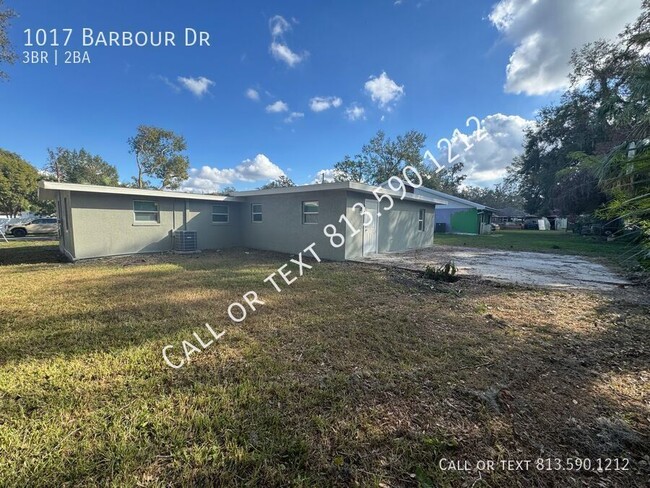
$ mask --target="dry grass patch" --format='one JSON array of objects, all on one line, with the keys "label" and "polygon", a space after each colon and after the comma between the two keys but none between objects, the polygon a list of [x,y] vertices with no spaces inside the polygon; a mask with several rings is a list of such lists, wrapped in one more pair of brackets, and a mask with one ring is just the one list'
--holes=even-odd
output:
[{"label": "dry grass patch", "polygon": [[[287,260],[285,255],[234,250],[197,256],[168,255],[104,259],[78,264],[38,264],[1,267],[0,281],[0,478],[6,486],[167,486],[171,485],[260,486],[471,486],[480,473],[441,471],[439,459],[534,459],[540,457],[629,457],[631,471],[611,473],[512,471],[483,472],[475,486],[577,486],[600,483],[615,486],[644,486],[648,476],[648,305],[636,300],[575,292],[546,291],[463,280],[450,284],[431,283],[414,274],[349,263],[320,263],[279,295],[261,281]],[[161,347],[187,339],[206,322],[228,333],[184,368],[174,371],[162,362]],[[238,326],[230,324],[226,307],[252,288],[268,303]]]}]

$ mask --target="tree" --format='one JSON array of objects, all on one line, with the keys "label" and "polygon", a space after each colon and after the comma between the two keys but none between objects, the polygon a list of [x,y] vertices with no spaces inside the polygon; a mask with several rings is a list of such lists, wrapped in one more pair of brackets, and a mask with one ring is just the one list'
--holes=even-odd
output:
[{"label": "tree", "polygon": [[423,133],[413,130],[409,131],[403,135],[398,135],[394,141],[387,137],[381,129],[369,142],[362,147],[361,153],[352,158],[348,155],[341,161],[335,164],[336,176],[337,181],[353,181],[375,185],[381,184],[393,176],[400,176],[405,166],[412,166],[419,170],[421,174],[426,173],[432,173],[431,168],[426,168],[422,161],[422,153],[425,146],[426,137]]},{"label": "tree", "polygon": [[289,187],[296,187],[295,183],[288,177],[282,174],[280,177],[266,184],[259,188],[260,190],[276,188]]},{"label": "tree", "polygon": [[541,110],[535,126],[526,132],[523,155],[515,161],[513,175],[518,181],[529,212],[545,212],[557,209],[564,213],[592,213],[612,199],[611,178],[624,177],[614,168],[621,167],[616,161],[631,143],[642,141],[650,135],[650,59],[647,48],[650,41],[650,0],[644,0],[641,16],[620,34],[618,41],[596,41],[574,51],[571,58],[572,70],[569,79],[571,86],[558,104]]},{"label": "tree", "polygon": [[55,181],[82,184],[102,185],[109,186],[115,186],[119,185],[119,176],[116,167],[106,162],[99,155],[93,155],[82,148],[81,150],[71,150],[59,147],[53,150],[48,148],[48,162],[45,167],[45,170],[54,175]]},{"label": "tree", "polygon": [[157,179],[161,182],[160,189],[177,189],[184,180],[188,179],[189,160],[187,156],[180,153],[187,148],[185,139],[171,131],[155,127],[140,125],[137,130],[137,135],[128,139],[130,152],[135,154],[138,171],[137,182],[138,189],[143,187],[143,175],[147,175]]},{"label": "tree", "polygon": [[[16,55],[11,48],[11,46],[7,32],[11,19],[16,17],[16,13],[11,9],[3,9],[3,0],[0,0],[0,63],[6,63],[13,64],[16,59]],[[4,79],[8,78],[8,74],[0,69],[0,79]]]},{"label": "tree", "polygon": [[571,88],[566,92],[558,105],[542,109],[537,121],[537,125],[526,133],[523,155],[514,162],[511,177],[518,182],[525,198],[528,212],[560,210],[565,213],[595,213],[610,220],[620,218],[645,230],[646,242],[650,242],[650,54],[650,0],[644,0],[641,15],[620,34],[617,42],[599,41],[587,44],[572,54]]},{"label": "tree", "polygon": [[0,149],[0,212],[12,217],[16,217],[21,211],[29,209],[31,202],[36,201],[38,172],[33,166],[14,153]]},{"label": "tree", "polygon": [[228,196],[229,196],[236,192],[236,188],[232,186],[227,186],[223,188],[223,189],[216,193],[217,195]]},{"label": "tree", "polygon": [[463,189],[459,196],[466,199],[497,209],[506,208],[514,208],[519,209],[523,208],[524,202],[516,185],[507,181],[495,185],[491,188],[485,188],[473,186],[469,186]]},{"label": "tree", "polygon": [[467,177],[467,175],[463,174],[464,166],[463,162],[457,162],[450,167],[446,167],[441,171],[437,173],[435,171],[429,174],[428,177],[423,178],[423,186],[457,196],[462,196],[462,191],[461,186]]}]

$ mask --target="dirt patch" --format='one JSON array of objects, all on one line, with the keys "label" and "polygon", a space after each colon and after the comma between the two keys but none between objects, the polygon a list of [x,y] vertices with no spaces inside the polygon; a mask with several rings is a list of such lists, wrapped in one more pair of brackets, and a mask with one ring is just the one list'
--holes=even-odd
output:
[{"label": "dirt patch", "polygon": [[576,256],[529,252],[504,251],[475,248],[462,248],[447,246],[437,246],[432,248],[393,253],[384,253],[366,257],[362,261],[400,267],[421,272],[428,265],[440,265],[453,260],[460,275],[472,275],[503,283],[512,283],[561,289],[575,289],[611,291],[630,286],[631,282],[601,264]]}]

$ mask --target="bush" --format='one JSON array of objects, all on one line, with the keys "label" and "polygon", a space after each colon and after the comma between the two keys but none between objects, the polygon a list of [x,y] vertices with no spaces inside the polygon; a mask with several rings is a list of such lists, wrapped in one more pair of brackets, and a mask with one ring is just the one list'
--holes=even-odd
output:
[{"label": "bush", "polygon": [[457,267],[453,261],[450,261],[445,264],[439,267],[428,265],[425,269],[423,276],[428,279],[431,279],[436,281],[455,282],[460,278],[456,275],[457,273]]}]

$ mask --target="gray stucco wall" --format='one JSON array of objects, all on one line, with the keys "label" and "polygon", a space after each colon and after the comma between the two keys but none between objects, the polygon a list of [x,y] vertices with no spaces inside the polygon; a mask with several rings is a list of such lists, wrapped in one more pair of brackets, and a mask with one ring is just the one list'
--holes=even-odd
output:
[{"label": "gray stucco wall", "polygon": [[[340,216],[346,212],[346,190],[336,191],[310,192],[247,197],[247,201],[242,208],[241,228],[243,245],[252,248],[296,254],[312,243],[316,242],[315,251],[320,257],[332,260],[345,260],[345,246],[336,249],[330,245],[329,239],[323,234],[323,229],[328,223],[336,226],[338,232],[342,232],[344,224],[338,222]],[[302,201],[319,201],[318,224],[303,224]],[[253,203],[262,205],[263,222],[252,222],[251,207]]]},{"label": "gray stucco wall", "polygon": [[[358,210],[352,208],[355,203],[374,199],[373,195],[347,190],[312,191],[250,197],[243,202],[226,202],[153,197],[136,197],[129,195],[76,192],[59,192],[62,206],[63,198],[68,198],[70,231],[65,247],[72,258],[76,259],[134,253],[167,251],[172,249],[172,231],[180,229],[198,231],[198,249],[216,249],[237,246],[295,254],[315,242],[315,252],[324,259],[341,260],[362,257],[363,241],[363,219]],[[391,211],[384,211],[378,221],[378,252],[386,252],[433,246],[434,204],[396,200]],[[139,222],[134,221],[133,200],[156,201],[159,209],[159,223]],[[303,224],[303,201],[319,201],[318,224]],[[338,248],[333,247],[323,231],[327,224],[333,224],[338,232],[346,236],[346,244]],[[212,223],[212,207],[216,204],[229,206],[229,223]],[[251,204],[262,204],[262,222],[252,222]],[[425,232],[418,231],[418,211],[421,207],[426,209]],[[339,222],[340,215],[345,215],[360,232],[352,238],[352,230],[343,222]]]},{"label": "gray stucco wall", "polygon": [[71,217],[71,195],[69,191],[62,191],[57,193],[56,206],[57,204],[57,214],[59,218],[60,233],[59,246],[61,252],[71,259],[73,259],[75,255],[74,234],[74,223]]},{"label": "gray stucco wall", "polygon": [[[112,195],[76,192],[72,196],[71,212],[74,225],[74,259],[135,253],[168,251],[172,249],[172,231],[181,229],[186,222],[186,229],[198,231],[199,249],[214,249],[239,245],[240,240],[239,230],[236,223],[239,219],[239,202],[228,202],[231,214],[230,224],[212,224],[212,205],[223,202],[187,200],[167,198],[136,197],[129,195]],[[159,223],[139,222],[134,221],[133,200],[157,201],[159,210]]]},{"label": "gray stucco wall", "polygon": [[[382,212],[382,216],[379,220],[379,252],[387,252],[423,248],[433,246],[435,205],[418,202],[395,200],[394,208],[387,212]],[[425,231],[418,231],[418,209],[425,209]]]},{"label": "gray stucco wall", "polygon": [[[221,202],[189,200],[188,205],[186,230],[193,231],[197,231],[198,239],[198,247],[203,250],[212,249],[218,249],[237,246],[241,245],[241,215],[242,207],[246,207],[246,204],[235,202]],[[227,205],[229,209],[229,223],[212,223],[212,207],[214,204],[223,205]],[[183,203],[180,199],[177,203]]]},{"label": "gray stucco wall", "polygon": [[[394,199],[394,205],[389,211],[379,211],[383,214],[378,218],[378,252],[387,252],[429,247],[433,245],[435,206],[431,204]],[[365,205],[366,200],[375,200],[372,195],[354,192],[349,192],[346,200],[347,212],[347,217],[356,229],[362,229],[364,219],[361,215],[358,208],[353,209],[354,204],[359,202]],[[346,236],[346,259],[354,259],[361,258],[363,254],[363,231],[352,237],[353,231],[348,228]],[[418,231],[418,211],[423,208],[426,212],[425,217],[425,231]],[[389,202],[385,199],[380,203],[380,208],[387,206]]]}]

